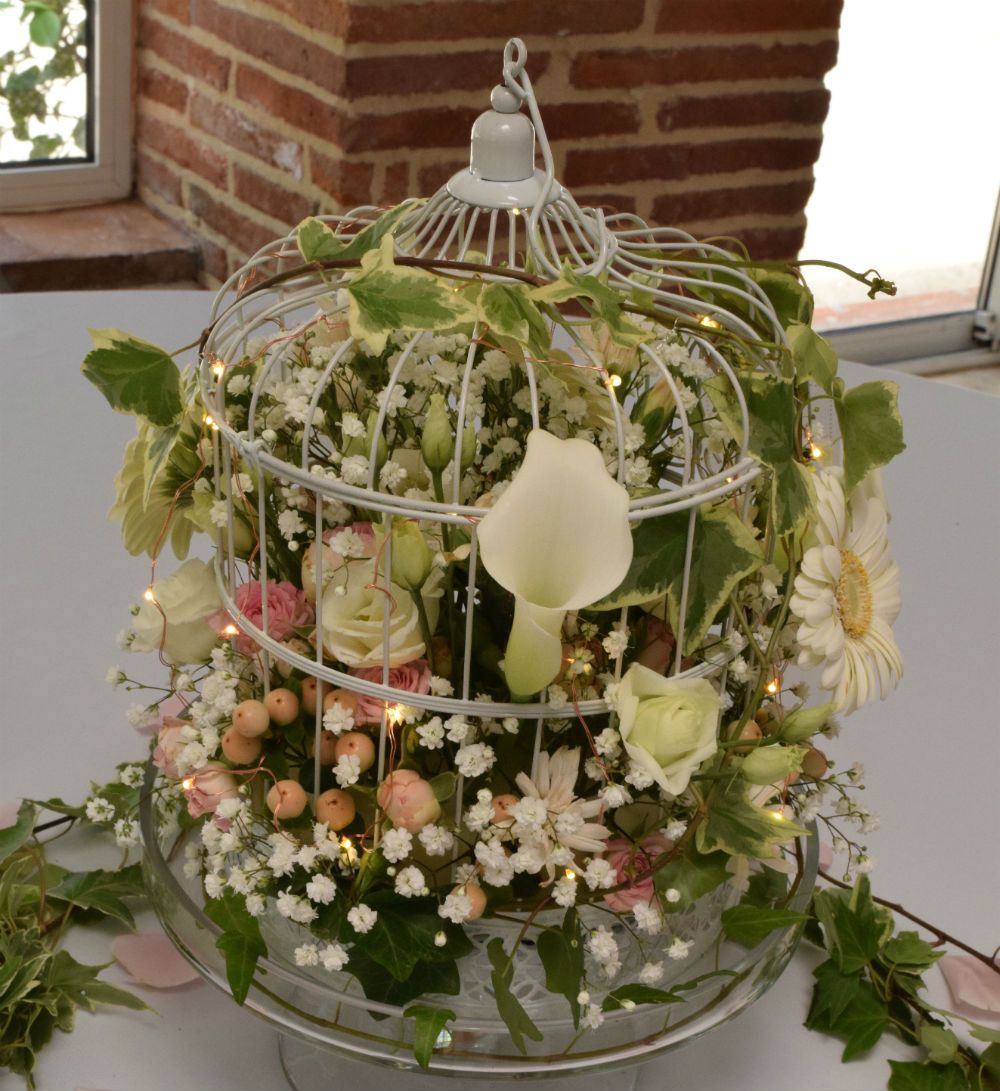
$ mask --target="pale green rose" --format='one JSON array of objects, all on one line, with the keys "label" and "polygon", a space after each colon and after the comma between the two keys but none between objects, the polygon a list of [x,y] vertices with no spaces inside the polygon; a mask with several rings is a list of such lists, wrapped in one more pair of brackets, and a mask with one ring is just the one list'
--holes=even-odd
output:
[{"label": "pale green rose", "polygon": [[691,776],[701,763],[716,752],[720,706],[719,697],[713,685],[704,678],[666,678],[638,664],[634,664],[622,679],[618,696],[619,730],[630,758],[650,775],[663,790],[673,796],[678,796],[686,789]]},{"label": "pale green rose", "polygon": [[177,665],[206,662],[220,635],[206,620],[222,608],[213,566],[201,560],[193,559],[187,561],[171,575],[153,583],[152,594],[155,601],[143,601],[131,625],[135,636],[130,646],[133,651],[157,651],[163,640],[163,653],[166,659]]}]

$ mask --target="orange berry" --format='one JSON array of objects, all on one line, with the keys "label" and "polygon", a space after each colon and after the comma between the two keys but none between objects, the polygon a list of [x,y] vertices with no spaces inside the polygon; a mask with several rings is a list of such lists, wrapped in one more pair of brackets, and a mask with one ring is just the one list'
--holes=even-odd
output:
[{"label": "orange berry", "polygon": [[302,683],[302,705],[307,714],[314,714],[316,711],[318,699],[327,692],[327,688],[326,684],[313,677],[306,677]]},{"label": "orange berry", "polygon": [[319,756],[320,764],[324,766],[332,765],[337,761],[336,748],[338,737],[331,731],[325,729],[321,731]]},{"label": "orange berry", "polygon": [[367,771],[375,762],[375,749],[373,741],[368,735],[352,731],[343,735],[337,740],[334,752],[336,761],[346,755],[352,755],[358,758],[361,772]]},{"label": "orange berry", "polygon": [[282,780],[274,784],[267,794],[266,801],[268,807],[278,819],[291,819],[299,816],[305,809],[307,802],[306,792],[298,782],[293,780]]},{"label": "orange berry", "polygon": [[820,779],[826,774],[829,763],[824,753],[816,748],[810,748],[803,757],[801,769],[803,775],[816,780]]},{"label": "orange berry", "polygon": [[339,789],[329,789],[321,794],[317,799],[315,809],[317,821],[325,823],[333,830],[338,831],[348,826],[354,819],[356,812],[356,807],[353,797],[348,793]]},{"label": "orange berry", "polygon": [[518,798],[512,794],[501,794],[493,798],[492,803],[494,823],[499,823],[513,819],[509,810],[519,802]]},{"label": "orange berry", "polygon": [[358,695],[348,690],[338,688],[327,693],[323,700],[323,706],[324,712],[329,710],[335,703],[340,705],[344,708],[352,713],[352,715],[356,713],[358,699]]},{"label": "orange berry", "polygon": [[239,733],[247,738],[253,738],[264,734],[268,729],[270,722],[270,716],[267,707],[263,702],[251,699],[243,701],[234,709],[232,717],[232,725]]},{"label": "orange berry", "polygon": [[249,765],[256,761],[262,751],[262,742],[258,737],[250,738],[243,734],[234,726],[226,730],[222,737],[221,742],[222,751],[226,758],[238,765]]},{"label": "orange berry", "polygon": [[299,700],[290,690],[283,688],[271,690],[263,701],[272,721],[281,726],[286,726],[291,723],[297,718],[299,711]]},{"label": "orange berry", "polygon": [[480,886],[472,882],[468,882],[462,886],[456,888],[455,893],[464,893],[471,903],[469,913],[465,916],[465,921],[472,921],[480,918],[485,910],[487,902],[486,894]]}]

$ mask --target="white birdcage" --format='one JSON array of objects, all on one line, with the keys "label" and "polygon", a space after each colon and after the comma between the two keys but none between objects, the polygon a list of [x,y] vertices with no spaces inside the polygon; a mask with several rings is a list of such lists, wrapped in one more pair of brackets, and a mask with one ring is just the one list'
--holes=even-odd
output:
[{"label": "white birdcage", "polygon": [[[503,83],[492,91],[492,107],[473,125],[471,162],[425,203],[408,208],[394,226],[398,259],[414,259],[461,277],[476,275],[488,280],[517,280],[528,268],[555,278],[566,262],[580,274],[605,275],[610,283],[634,288],[638,278],[663,315],[676,320],[687,350],[728,386],[742,424],[737,456],[715,460],[700,454],[690,415],[701,408],[684,395],[655,329],[638,351],[673,394],[682,438],[680,450],[655,488],[632,492],[629,516],[633,524],[668,513],[689,512],[686,562],[679,609],[681,633],[688,604],[691,555],[699,506],[723,498],[743,498],[760,468],[748,451],[749,429],[745,397],[733,365],[713,340],[717,331],[734,330],[758,367],[775,368],[765,351],[755,349],[760,333],[741,316],[753,312],[781,345],[785,337],[769,299],[755,281],[732,264],[733,255],[672,228],[650,228],[639,217],[580,207],[554,177],[552,157],[525,65],[524,44],[513,38],[504,50]],[[392,584],[391,528],[394,520],[413,520],[441,535],[441,527],[460,526],[470,534],[466,587],[454,591],[464,610],[464,659],[453,695],[422,694],[419,707],[445,716],[510,717],[534,723],[536,762],[551,707],[542,699],[527,703],[477,700],[469,688],[479,569],[476,526],[485,511],[461,496],[462,473],[454,473],[446,502],[400,496],[378,486],[376,452],[394,385],[426,332],[409,334],[395,360],[372,434],[367,482],[357,486],[326,474],[323,463],[332,441],[313,425],[314,412],[355,345],[350,335],[340,341],[316,383],[303,427],[300,458],[295,462],[272,455],[258,407],[263,388],[285,369],[287,355],[309,328],[341,320],[348,304],[336,298],[336,286],[314,266],[303,267],[293,234],[262,248],[218,292],[202,347],[200,376],[203,398],[213,424],[217,498],[228,504],[215,562],[222,597],[238,628],[262,647],[266,686],[274,658],[326,683],[384,703],[378,746],[378,779],[384,776],[394,708],[415,703],[412,694],[389,685],[390,610],[383,610],[384,648],[382,682],[362,679],[330,666],[317,639],[315,654],[289,648],[268,634],[268,490],[256,491],[259,579],[264,592],[260,627],[241,614],[235,595],[248,570],[239,562],[232,477],[241,463],[254,468],[259,478],[301,487],[309,498],[314,542],[324,541],[324,506],[339,502],[380,516],[387,533],[380,564],[386,587]],[[602,378],[617,439],[612,466],[620,483],[625,483],[625,440],[615,375],[582,333],[590,318],[565,317],[566,346],[576,365],[596,371]],[[261,341],[268,347],[255,382],[245,426],[237,431],[227,422],[225,375]],[[460,465],[463,434],[471,423],[467,395],[477,348],[475,332],[470,340],[463,375],[449,399],[455,418],[454,465]],[[694,676],[720,676],[729,657],[724,649],[690,666],[682,665],[682,641],[677,641],[671,674]],[[379,210],[367,206],[340,216],[321,217],[345,241],[376,220]],[[530,355],[525,360],[533,427],[541,424],[535,369]],[[317,619],[323,611],[323,550],[315,550],[315,605]],[[582,717],[608,713],[604,700],[579,701],[574,711]],[[712,283],[711,299],[699,298],[684,289],[704,286]],[[317,705],[315,724],[317,753],[322,729],[322,704]],[[533,166],[537,139],[544,169]],[[518,108],[526,103],[531,121]]]}]

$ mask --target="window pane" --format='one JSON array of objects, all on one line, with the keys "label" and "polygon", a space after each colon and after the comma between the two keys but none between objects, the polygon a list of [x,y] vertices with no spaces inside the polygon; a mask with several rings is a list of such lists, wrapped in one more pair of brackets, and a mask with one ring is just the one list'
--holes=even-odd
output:
[{"label": "window pane", "polygon": [[85,0],[0,0],[0,129],[0,167],[8,168],[48,162],[79,162],[93,159],[92,90],[89,3]]},{"label": "window pane", "polygon": [[909,0],[845,0],[838,63],[827,79],[832,96],[809,214],[803,257],[832,259],[863,271],[872,266],[899,286],[897,297],[867,301],[865,288],[824,269],[804,270],[817,297],[817,321],[821,327],[849,326],[972,309],[976,303],[1000,179],[1000,141],[996,140],[997,50],[1000,43],[1000,4],[987,0],[950,0],[931,14]]}]

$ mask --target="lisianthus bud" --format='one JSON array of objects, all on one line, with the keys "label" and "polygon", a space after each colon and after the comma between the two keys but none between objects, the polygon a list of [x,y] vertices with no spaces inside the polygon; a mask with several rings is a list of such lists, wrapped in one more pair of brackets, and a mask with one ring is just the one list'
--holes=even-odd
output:
[{"label": "lisianthus bud", "polygon": [[430,404],[425,420],[421,443],[421,453],[427,467],[434,472],[441,472],[453,458],[454,438],[445,396],[440,393],[435,393],[431,396]]},{"label": "lisianthus bud", "polygon": [[801,748],[770,745],[757,748],[743,760],[742,771],[744,778],[751,783],[763,785],[780,783],[800,770],[805,751]]},{"label": "lisianthus bud", "polygon": [[417,591],[426,581],[433,567],[433,554],[417,522],[412,520],[397,520],[393,522],[391,551],[392,573],[392,581],[412,591]]},{"label": "lisianthus bud", "polygon": [[824,728],[829,721],[835,709],[835,702],[828,702],[822,705],[810,708],[800,708],[788,714],[781,723],[781,738],[788,742],[800,742],[812,736]]},{"label": "lisianthus bud", "polygon": [[675,400],[673,392],[666,379],[662,379],[644,392],[638,400],[632,418],[642,425],[648,443],[653,443],[663,435],[675,410]]}]

